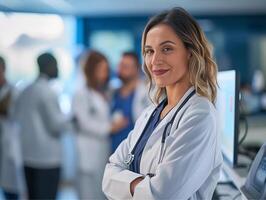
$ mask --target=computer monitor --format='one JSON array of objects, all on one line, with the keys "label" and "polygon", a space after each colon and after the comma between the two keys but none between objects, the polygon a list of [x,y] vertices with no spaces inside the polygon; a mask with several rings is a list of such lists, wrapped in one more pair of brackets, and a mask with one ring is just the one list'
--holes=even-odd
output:
[{"label": "computer monitor", "polygon": [[218,113],[218,123],[219,129],[221,133],[221,138],[222,152],[225,160],[230,166],[235,167],[237,164],[238,142],[238,138],[239,106],[239,78],[238,73],[234,70],[230,70],[226,71],[222,71],[218,72],[218,90],[217,95],[216,106]]}]

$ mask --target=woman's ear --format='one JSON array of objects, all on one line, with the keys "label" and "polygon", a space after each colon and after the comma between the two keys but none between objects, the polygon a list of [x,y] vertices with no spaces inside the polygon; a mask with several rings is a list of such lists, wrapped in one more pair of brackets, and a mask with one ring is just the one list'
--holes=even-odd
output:
[{"label": "woman's ear", "polygon": [[188,56],[187,54],[188,58],[187,56],[188,61],[192,56],[192,52],[191,54],[190,50],[188,50]]}]

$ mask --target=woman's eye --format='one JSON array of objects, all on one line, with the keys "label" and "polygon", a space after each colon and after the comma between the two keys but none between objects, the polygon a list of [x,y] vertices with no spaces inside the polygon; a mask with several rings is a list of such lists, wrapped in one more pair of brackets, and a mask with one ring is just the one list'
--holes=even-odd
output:
[{"label": "woman's eye", "polygon": [[145,49],[145,55],[151,55],[153,51],[151,49],[147,49],[146,51]]},{"label": "woman's eye", "polygon": [[172,48],[166,47],[164,49],[163,47],[163,52],[168,52],[172,50]]}]

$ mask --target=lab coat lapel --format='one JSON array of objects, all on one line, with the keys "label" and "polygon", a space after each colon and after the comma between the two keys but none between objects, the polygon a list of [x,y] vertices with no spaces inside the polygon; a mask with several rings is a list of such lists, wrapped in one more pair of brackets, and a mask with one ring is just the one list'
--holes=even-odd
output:
[{"label": "lab coat lapel", "polygon": [[175,113],[182,103],[192,91],[193,91],[194,87],[191,87],[183,96],[177,104],[162,120],[155,129],[152,134],[148,140],[144,149],[144,152],[147,149],[151,148],[151,147],[158,139],[160,140],[162,135],[164,131],[164,129],[168,122],[170,122],[170,121]]},{"label": "lab coat lapel", "polygon": [[154,143],[158,140],[161,140],[162,135],[165,127],[168,122],[170,121],[174,113],[174,111],[177,109],[174,109],[172,110],[165,116],[155,129],[148,140],[145,147],[144,152],[146,148],[147,149],[151,148],[153,144],[156,144]]},{"label": "lab coat lapel", "polygon": [[159,153],[161,140],[164,129],[168,121],[170,121],[173,114],[174,113],[168,113],[168,115],[161,121],[153,132],[145,145],[141,160],[143,160],[144,158],[145,162],[145,164],[144,166],[142,161],[141,161],[140,166],[140,171],[145,174],[148,173],[155,173],[155,170],[158,163],[160,153],[159,155]]}]

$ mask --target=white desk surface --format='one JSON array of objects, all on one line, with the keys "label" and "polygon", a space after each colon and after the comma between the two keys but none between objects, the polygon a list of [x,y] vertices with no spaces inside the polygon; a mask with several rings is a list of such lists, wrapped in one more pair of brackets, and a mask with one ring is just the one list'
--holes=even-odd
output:
[{"label": "white desk surface", "polygon": [[[261,115],[247,116],[248,126],[248,133],[246,138],[243,143],[243,145],[257,145],[261,146],[262,144],[266,142],[266,113]],[[240,189],[244,184],[246,179],[246,176],[245,177],[241,176],[236,172],[239,170],[246,170],[244,169],[239,169],[230,167],[225,161],[223,165],[223,170],[229,179],[231,180],[241,193],[242,195],[241,194],[242,199],[246,200],[247,199]],[[239,128],[240,132],[239,138],[243,135],[244,129],[244,124],[241,120]],[[243,157],[241,160],[241,156],[238,156],[238,161],[242,163]],[[248,171],[246,174],[247,175]]]}]

